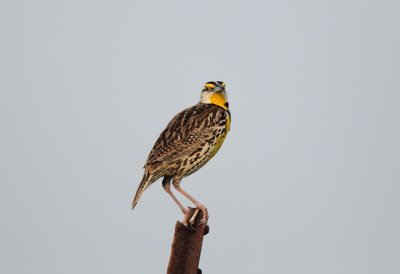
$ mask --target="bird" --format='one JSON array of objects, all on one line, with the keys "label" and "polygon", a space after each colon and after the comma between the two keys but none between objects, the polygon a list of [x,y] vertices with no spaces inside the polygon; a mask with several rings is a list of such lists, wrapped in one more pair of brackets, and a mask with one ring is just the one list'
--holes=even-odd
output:
[{"label": "bird", "polygon": [[[221,81],[209,81],[204,86],[201,92],[200,101],[195,105],[185,109],[177,114],[168,124],[158,138],[149,154],[144,167],[144,175],[139,185],[131,207],[133,211],[143,193],[151,184],[163,177],[162,184],[164,189],[179,207],[183,214],[187,214],[187,210],[171,191],[171,181],[174,188],[194,204],[203,214],[201,221],[202,224],[208,220],[208,212],[206,207],[181,187],[181,183],[182,179],[194,173],[206,164],[220,149],[230,129],[231,117],[225,83]],[[193,217],[190,222],[194,222]]]}]

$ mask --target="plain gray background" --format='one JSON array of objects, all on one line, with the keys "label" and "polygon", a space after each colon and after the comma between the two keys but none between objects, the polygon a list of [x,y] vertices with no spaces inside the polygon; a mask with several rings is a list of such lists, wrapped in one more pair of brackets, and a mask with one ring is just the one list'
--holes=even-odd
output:
[{"label": "plain gray background", "polygon": [[[209,208],[211,233],[205,238],[201,263],[204,273],[297,273],[400,274],[400,170],[399,76],[400,22],[399,1],[88,1],[10,1],[0,0],[0,180],[0,274],[165,273],[175,222],[182,217],[178,208],[157,182],[147,190],[134,211],[130,211],[130,204],[142,175],[142,166],[159,133],[177,112],[197,102],[204,82],[223,79],[227,85],[232,115],[232,129],[219,154],[201,170],[183,181],[183,186]],[[185,205],[190,203],[180,196]]]}]

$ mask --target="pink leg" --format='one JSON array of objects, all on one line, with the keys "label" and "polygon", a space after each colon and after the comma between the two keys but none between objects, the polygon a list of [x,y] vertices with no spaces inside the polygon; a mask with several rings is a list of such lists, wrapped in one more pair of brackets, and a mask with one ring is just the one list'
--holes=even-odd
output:
[{"label": "pink leg", "polygon": [[[179,192],[191,201],[195,206],[201,210],[202,210],[203,216],[201,222],[201,223],[205,223],[209,216],[208,217],[208,212],[206,207],[202,204],[199,202],[193,197],[183,189],[180,186],[180,179],[178,180],[174,178],[173,184],[176,190]],[[190,221],[193,225],[194,222],[195,221],[191,219]]]},{"label": "pink leg", "polygon": [[171,178],[169,177],[164,177],[162,184],[164,189],[172,198],[175,202],[180,208],[184,215],[185,214],[187,213],[187,209],[182,205],[172,192],[170,188],[170,182]]}]

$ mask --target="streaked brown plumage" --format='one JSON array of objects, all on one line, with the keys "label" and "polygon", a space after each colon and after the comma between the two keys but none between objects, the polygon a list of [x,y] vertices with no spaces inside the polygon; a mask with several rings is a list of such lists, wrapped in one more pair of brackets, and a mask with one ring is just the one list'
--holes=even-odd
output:
[{"label": "streaked brown plumage", "polygon": [[203,89],[201,99],[199,103],[178,113],[170,122],[165,129],[160,135],[149,155],[146,161],[144,175],[132,204],[132,209],[135,207],[144,190],[154,182],[164,176],[162,184],[167,193],[171,196],[181,209],[183,213],[186,213],[186,209],[177,199],[171,191],[170,186],[171,180],[176,190],[180,192],[195,204],[199,208],[203,211],[203,222],[208,216],[206,207],[200,203],[180,187],[180,181],[185,177],[195,172],[207,163],[217,152],[221,146],[230,128],[230,113],[228,109],[227,96],[225,90],[225,84],[222,82],[208,82]]}]

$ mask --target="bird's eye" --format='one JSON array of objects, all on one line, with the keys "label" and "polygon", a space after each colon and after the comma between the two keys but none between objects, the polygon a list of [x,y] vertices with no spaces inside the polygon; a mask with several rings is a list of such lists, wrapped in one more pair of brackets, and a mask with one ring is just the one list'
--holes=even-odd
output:
[{"label": "bird's eye", "polygon": [[225,83],[221,81],[217,81],[217,83],[223,87],[225,87]]}]

